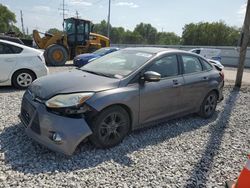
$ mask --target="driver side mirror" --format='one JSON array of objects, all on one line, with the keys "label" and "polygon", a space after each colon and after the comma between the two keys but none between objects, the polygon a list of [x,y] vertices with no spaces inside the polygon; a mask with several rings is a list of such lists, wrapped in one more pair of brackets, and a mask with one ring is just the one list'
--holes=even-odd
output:
[{"label": "driver side mirror", "polygon": [[157,82],[161,80],[161,75],[159,73],[152,71],[149,71],[145,72],[142,78],[144,81],[153,82]]}]

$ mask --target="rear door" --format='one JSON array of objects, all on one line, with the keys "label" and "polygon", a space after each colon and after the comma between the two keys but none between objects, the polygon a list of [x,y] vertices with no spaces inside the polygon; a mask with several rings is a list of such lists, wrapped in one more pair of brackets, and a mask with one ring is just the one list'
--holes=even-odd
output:
[{"label": "rear door", "polygon": [[205,70],[200,59],[198,57],[187,54],[181,54],[180,57],[181,57],[183,73],[184,81],[184,85],[183,90],[184,94],[183,101],[183,109],[185,109],[185,111],[190,111],[190,112],[194,111],[199,107],[201,102],[207,93],[208,91],[208,85],[210,77],[209,75],[209,71]]},{"label": "rear door", "polygon": [[161,74],[162,79],[158,82],[146,82],[140,86],[140,123],[146,123],[158,119],[166,117],[173,115],[177,113],[181,110],[182,87],[184,82],[182,75],[180,75],[180,69],[179,64],[177,60],[177,56],[175,55],[167,55],[154,62],[150,67],[145,70],[148,71],[153,71]]},{"label": "rear door", "polygon": [[16,47],[16,46],[1,42],[0,43],[0,82],[4,82],[8,80],[11,72],[13,71],[15,67],[17,62],[20,58],[20,53],[21,53],[23,49],[19,47]]}]

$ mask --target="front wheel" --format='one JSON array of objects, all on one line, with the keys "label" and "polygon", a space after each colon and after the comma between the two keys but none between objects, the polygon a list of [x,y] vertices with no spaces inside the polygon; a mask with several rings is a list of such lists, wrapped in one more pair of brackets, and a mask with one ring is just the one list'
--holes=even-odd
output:
[{"label": "front wheel", "polygon": [[214,113],[217,105],[218,97],[216,93],[217,92],[211,91],[213,92],[208,93],[203,102],[200,108],[200,110],[199,115],[204,118],[208,118],[212,116]]},{"label": "front wheel", "polygon": [[45,50],[44,54],[46,62],[48,65],[57,66],[61,66],[65,65],[66,62],[68,58],[68,54],[66,49],[62,46],[60,45],[54,44],[50,46]]},{"label": "front wheel", "polygon": [[104,110],[98,115],[94,119],[91,124],[93,133],[90,137],[90,141],[96,146],[100,148],[107,148],[112,147],[120,143],[128,133],[129,132],[130,124],[130,119],[128,114],[126,110],[119,106],[114,106],[108,108]]}]

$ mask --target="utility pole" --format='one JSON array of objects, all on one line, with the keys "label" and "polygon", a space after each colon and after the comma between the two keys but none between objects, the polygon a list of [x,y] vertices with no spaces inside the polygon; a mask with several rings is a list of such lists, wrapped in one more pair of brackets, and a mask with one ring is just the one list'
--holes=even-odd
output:
[{"label": "utility pole", "polygon": [[79,13],[76,9],[76,17],[78,20],[79,16]]},{"label": "utility pole", "polygon": [[63,20],[62,25],[64,30],[64,21],[66,14],[67,16],[66,11],[67,11],[69,10],[64,7],[66,7],[65,0],[63,0],[63,3],[61,4],[62,8],[57,9],[62,11],[62,14],[61,15],[63,16]]},{"label": "utility pole", "polygon": [[243,74],[244,70],[244,66],[246,57],[247,47],[249,42],[250,34],[250,0],[248,0],[247,6],[246,9],[246,13],[243,27],[242,32],[240,46],[240,50],[239,61],[237,73],[235,84],[236,87],[241,87]]},{"label": "utility pole", "polygon": [[23,20],[23,14],[21,9],[20,11],[21,16],[21,20],[22,32],[24,36],[25,34],[25,30]]},{"label": "utility pole", "polygon": [[111,4],[111,0],[109,0],[108,13],[107,27],[107,37],[110,38],[110,12]]}]

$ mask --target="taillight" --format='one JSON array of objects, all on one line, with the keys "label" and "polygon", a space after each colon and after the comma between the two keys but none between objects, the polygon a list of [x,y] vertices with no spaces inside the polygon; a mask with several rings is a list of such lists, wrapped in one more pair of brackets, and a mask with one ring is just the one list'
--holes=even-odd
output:
[{"label": "taillight", "polygon": [[42,63],[45,63],[45,60],[43,54],[41,54],[37,56]]},{"label": "taillight", "polygon": [[224,73],[222,69],[220,72],[221,73],[219,73],[222,79],[223,81],[224,79]]}]

